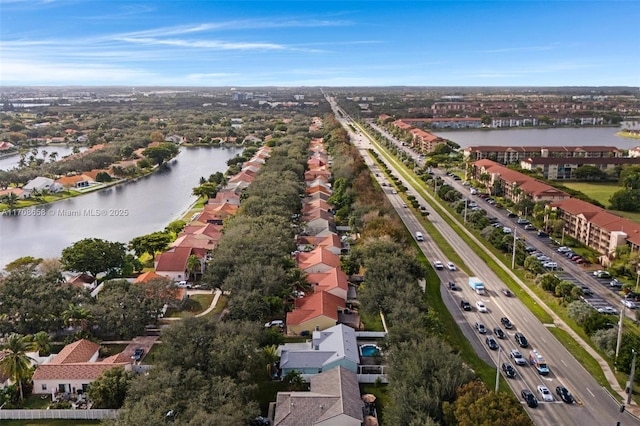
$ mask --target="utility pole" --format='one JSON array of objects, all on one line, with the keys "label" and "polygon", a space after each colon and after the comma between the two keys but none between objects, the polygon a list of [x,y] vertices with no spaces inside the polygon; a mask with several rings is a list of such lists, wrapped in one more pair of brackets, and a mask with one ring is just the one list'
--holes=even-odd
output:
[{"label": "utility pole", "polygon": [[466,225],[467,219],[467,210],[468,200],[469,199],[465,198],[465,202],[464,215],[464,222]]},{"label": "utility pole", "polygon": [[620,314],[618,327],[619,327],[617,335],[615,358],[616,364],[619,353],[621,345],[623,326],[623,321],[624,317],[625,307],[623,304],[622,307]]},{"label": "utility pole", "polygon": [[516,251],[517,233],[517,231],[515,227],[514,228],[514,238],[513,243],[512,262],[512,266],[511,264],[512,269],[515,269]]},{"label": "utility pole", "polygon": [[638,291],[638,287],[640,283],[640,269],[638,270],[637,271],[637,280],[635,290],[636,294]]},{"label": "utility pole", "polygon": [[498,355],[496,367],[496,378],[495,391],[497,394],[499,387],[500,367],[500,362],[501,346],[499,346],[498,353]]},{"label": "utility pole", "polygon": [[629,379],[629,384],[628,386],[629,392],[628,392],[626,404],[629,405],[631,404],[631,400],[633,392],[633,384],[635,372],[636,358],[637,353],[633,348],[632,350],[633,356],[630,374]]}]

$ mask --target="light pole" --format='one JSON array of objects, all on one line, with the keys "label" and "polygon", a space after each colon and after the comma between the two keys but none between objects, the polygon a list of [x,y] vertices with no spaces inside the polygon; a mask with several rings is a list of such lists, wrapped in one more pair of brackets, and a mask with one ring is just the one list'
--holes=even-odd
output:
[{"label": "light pole", "polygon": [[637,280],[635,290],[636,294],[638,291],[638,287],[640,283],[640,269],[638,270],[637,271]]},{"label": "light pole", "polygon": [[500,367],[500,362],[501,346],[499,346],[498,351],[498,355],[496,367],[496,378],[495,391],[497,394],[499,387]]},{"label": "light pole", "polygon": [[636,357],[637,353],[633,348],[632,351],[633,356],[630,374],[629,379],[629,384],[628,386],[629,392],[628,392],[626,404],[629,405],[631,404],[631,400],[633,393],[633,382],[635,373]]},{"label": "light pole", "polygon": [[464,215],[464,222],[466,225],[467,219],[467,210],[468,200],[469,199],[465,198],[465,202]]},{"label": "light pole", "polygon": [[513,242],[512,261],[512,266],[511,264],[512,269],[515,269],[516,251],[517,234],[517,230],[514,226],[514,238]]},{"label": "light pole", "polygon": [[620,314],[618,327],[619,327],[617,335],[615,359],[616,365],[617,363],[618,355],[620,350],[622,337],[623,323],[625,308],[624,304],[622,307]]}]

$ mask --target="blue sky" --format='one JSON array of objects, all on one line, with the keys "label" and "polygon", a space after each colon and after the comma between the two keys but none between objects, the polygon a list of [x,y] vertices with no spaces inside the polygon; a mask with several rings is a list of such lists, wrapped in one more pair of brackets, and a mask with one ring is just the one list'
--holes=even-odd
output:
[{"label": "blue sky", "polygon": [[239,1],[178,1],[0,0],[0,83],[4,85],[235,86],[545,86],[640,86],[640,1],[465,1]]}]

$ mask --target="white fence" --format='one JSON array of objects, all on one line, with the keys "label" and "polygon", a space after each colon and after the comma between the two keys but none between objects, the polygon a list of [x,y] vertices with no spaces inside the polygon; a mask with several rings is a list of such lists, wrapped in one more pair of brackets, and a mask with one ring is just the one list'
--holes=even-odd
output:
[{"label": "white fence", "polygon": [[4,409],[0,409],[0,420],[28,420],[51,419],[63,419],[86,420],[99,420],[108,418],[113,419],[116,417],[118,410],[104,409],[75,410],[67,409],[63,410],[59,409],[41,410]]}]

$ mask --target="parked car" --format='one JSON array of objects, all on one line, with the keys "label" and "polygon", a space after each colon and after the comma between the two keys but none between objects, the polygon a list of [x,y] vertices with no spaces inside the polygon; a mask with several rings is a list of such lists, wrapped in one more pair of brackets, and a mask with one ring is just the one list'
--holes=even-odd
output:
[{"label": "parked car", "polygon": [[176,285],[177,287],[182,288],[191,289],[192,287],[192,285],[186,281],[184,280],[177,282]]},{"label": "parked car", "polygon": [[477,301],[476,304],[476,308],[477,308],[479,312],[484,313],[488,313],[488,310],[485,305],[482,301]]},{"label": "parked car", "polygon": [[516,349],[514,349],[510,352],[510,356],[517,365],[526,365],[527,363],[525,359],[521,353]]},{"label": "parked car", "polygon": [[486,343],[490,350],[498,350],[499,347],[495,339],[491,337],[487,337],[485,340]]},{"label": "parked car", "polygon": [[497,338],[501,339],[505,339],[506,337],[506,335],[502,329],[498,327],[494,327],[493,330],[493,331]]},{"label": "parked car", "polygon": [[553,402],[554,398],[552,394],[546,386],[542,385],[537,385],[537,389],[544,401],[549,402]]},{"label": "parked car", "polygon": [[584,296],[589,296],[593,295],[593,291],[587,286],[586,285],[582,285],[581,288]]},{"label": "parked car", "polygon": [[623,305],[630,309],[636,309],[637,305],[636,304],[633,300],[625,299],[623,299]]},{"label": "parked car", "polygon": [[614,279],[610,281],[609,286],[613,288],[622,288],[622,283],[616,279]]},{"label": "parked car", "polygon": [[522,397],[530,408],[534,408],[538,406],[538,401],[534,394],[529,390],[524,388],[521,392]]},{"label": "parked car", "polygon": [[508,378],[514,378],[516,375],[516,371],[514,367],[511,364],[507,363],[503,363],[501,367],[503,371]]},{"label": "parked car", "polygon": [[506,317],[502,317],[501,319],[501,323],[504,327],[508,329],[512,329],[513,327],[513,325],[510,320]]},{"label": "parked car", "polygon": [[485,325],[481,322],[476,322],[475,325],[476,330],[481,334],[486,334],[486,329]]},{"label": "parked car", "polygon": [[523,348],[527,348],[529,346],[526,337],[521,333],[520,332],[516,332],[514,336],[514,338],[519,345],[519,346]]},{"label": "parked car", "polygon": [[557,252],[562,253],[564,253],[570,251],[570,249],[569,248],[565,246],[560,246],[562,247],[557,248]]},{"label": "parked car", "polygon": [[570,404],[574,402],[575,402],[575,398],[573,396],[568,390],[566,387],[562,386],[557,386],[556,389],[556,393],[560,398],[563,401]]},{"label": "parked car", "polygon": [[596,310],[600,313],[613,315],[617,315],[618,313],[618,311],[612,307],[610,306],[607,306],[599,308]]},{"label": "parked car", "polygon": [[144,353],[144,349],[142,348],[136,348],[134,351],[133,355],[130,357],[135,361],[139,361],[141,360]]},{"label": "parked car", "polygon": [[461,306],[464,311],[470,311],[472,310],[472,306],[471,305],[468,301],[464,300],[461,300]]},{"label": "parked car", "polygon": [[273,320],[264,324],[264,327],[267,328],[275,327],[275,326],[279,327],[283,327],[284,325],[284,321],[282,320]]},{"label": "parked car", "polygon": [[537,236],[542,238],[547,237],[548,237],[548,234],[547,233],[542,231],[538,231]]},{"label": "parked car", "polygon": [[593,275],[598,278],[611,278],[611,276],[609,272],[602,270],[597,270],[593,272]]},{"label": "parked car", "polygon": [[526,224],[524,227],[525,230],[530,231],[535,231],[537,230],[534,225],[530,224]]},{"label": "parked car", "polygon": [[520,225],[525,225],[530,223],[529,220],[528,220],[524,218],[518,218],[516,222]]}]

